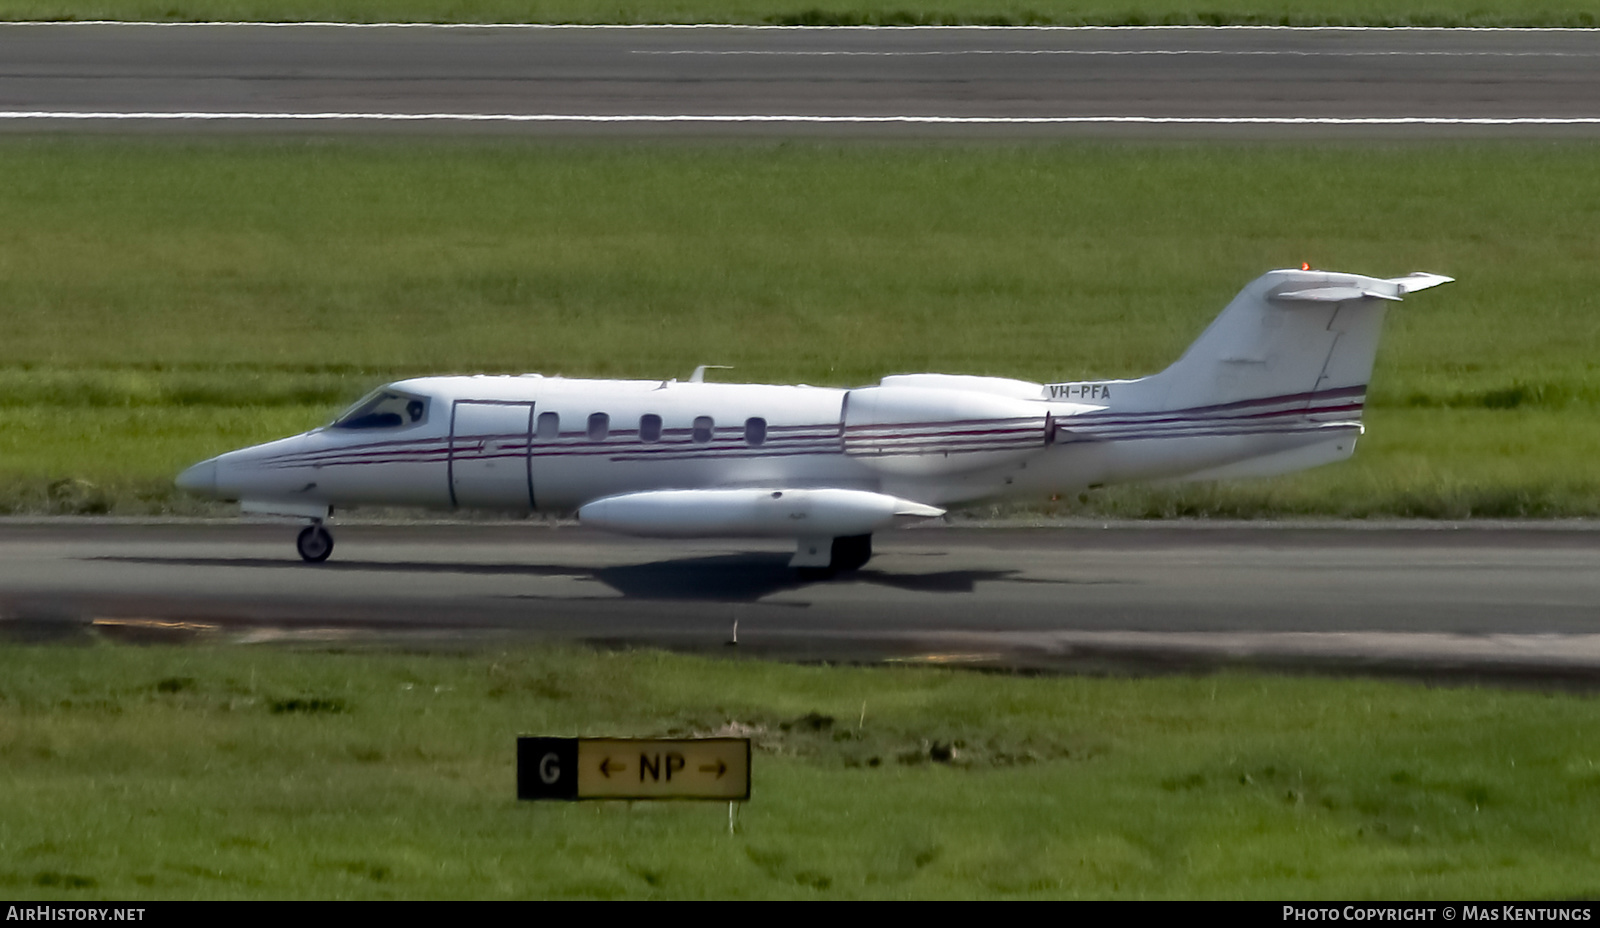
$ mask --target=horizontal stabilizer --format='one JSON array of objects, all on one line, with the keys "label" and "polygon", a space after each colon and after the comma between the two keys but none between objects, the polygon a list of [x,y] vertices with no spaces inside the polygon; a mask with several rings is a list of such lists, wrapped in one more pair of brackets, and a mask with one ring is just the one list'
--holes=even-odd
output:
[{"label": "horizontal stabilizer", "polygon": [[1279,300],[1313,302],[1330,302],[1334,303],[1369,298],[1397,301],[1401,299],[1400,295],[1376,290],[1351,287],[1327,287],[1293,291],[1277,294],[1273,298]]},{"label": "horizontal stabilizer", "polygon": [[1292,290],[1270,295],[1269,299],[1280,301],[1321,303],[1337,303],[1365,299],[1400,301],[1404,294],[1434,287],[1454,280],[1450,277],[1419,272],[1401,278],[1383,279],[1361,278],[1354,275],[1339,275],[1355,282],[1343,285],[1326,286]]},{"label": "horizontal stabilizer", "polygon": [[1430,288],[1454,281],[1454,278],[1435,274],[1417,272],[1402,278],[1389,279],[1387,282],[1398,286],[1403,292],[1408,293]]}]

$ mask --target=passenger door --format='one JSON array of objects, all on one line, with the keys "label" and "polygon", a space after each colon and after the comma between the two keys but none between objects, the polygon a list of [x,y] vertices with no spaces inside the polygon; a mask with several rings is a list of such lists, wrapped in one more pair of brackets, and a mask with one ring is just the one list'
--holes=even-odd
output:
[{"label": "passenger door", "polygon": [[530,402],[459,400],[453,404],[448,474],[452,504],[457,507],[491,508],[527,512],[535,507],[529,456],[534,404]]}]

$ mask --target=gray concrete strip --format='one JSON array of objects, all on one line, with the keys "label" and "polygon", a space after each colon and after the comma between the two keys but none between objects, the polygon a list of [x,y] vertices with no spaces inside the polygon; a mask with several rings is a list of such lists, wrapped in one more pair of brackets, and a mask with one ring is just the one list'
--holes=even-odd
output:
[{"label": "gray concrete strip", "polygon": [[[1000,644],[1005,651],[1041,665],[1095,656],[1119,656],[1131,660],[1141,657],[1172,662],[1361,667],[1407,666],[1523,672],[1580,673],[1596,675],[1600,683],[1600,634],[1498,634],[1474,635],[1369,631],[1365,632],[1212,632],[1190,633],[1119,632],[1064,632],[1033,634],[999,634],[973,637],[965,650],[951,650],[952,659],[966,653],[971,659]],[[961,636],[948,636],[942,640],[951,647],[963,643]],[[930,663],[944,662],[938,653],[925,658]]]}]

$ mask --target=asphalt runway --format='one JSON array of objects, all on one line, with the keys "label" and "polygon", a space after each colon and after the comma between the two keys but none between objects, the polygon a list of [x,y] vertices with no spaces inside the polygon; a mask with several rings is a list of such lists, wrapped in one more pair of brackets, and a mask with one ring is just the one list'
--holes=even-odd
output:
[{"label": "asphalt runway", "polygon": [[0,131],[389,131],[458,134],[467,130],[560,135],[629,134],[1110,135],[1287,137],[1452,135],[1593,136],[1600,128],[1600,30],[1125,29],[389,28],[223,25],[0,24]]},{"label": "asphalt runway", "polygon": [[1578,525],[1311,527],[1062,524],[1044,528],[925,528],[879,534],[875,560],[857,574],[825,582],[803,582],[787,569],[788,546],[774,542],[630,540],[577,527],[508,522],[340,526],[332,561],[304,566],[293,552],[294,526],[282,524],[110,524],[59,520],[0,524],[0,632],[17,641],[94,636],[133,640],[411,643],[432,647],[510,640],[557,640],[805,660],[900,661],[1020,668],[1131,669],[1233,665],[1534,677],[1600,682],[1600,525]]}]

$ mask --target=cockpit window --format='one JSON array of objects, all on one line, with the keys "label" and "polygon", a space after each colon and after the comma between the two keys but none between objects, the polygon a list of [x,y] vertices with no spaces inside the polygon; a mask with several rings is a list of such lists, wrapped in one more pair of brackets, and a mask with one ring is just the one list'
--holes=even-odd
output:
[{"label": "cockpit window", "polygon": [[334,422],[332,427],[344,429],[388,429],[406,427],[420,424],[427,419],[428,402],[426,398],[405,394],[390,390],[379,390],[358,403]]}]

